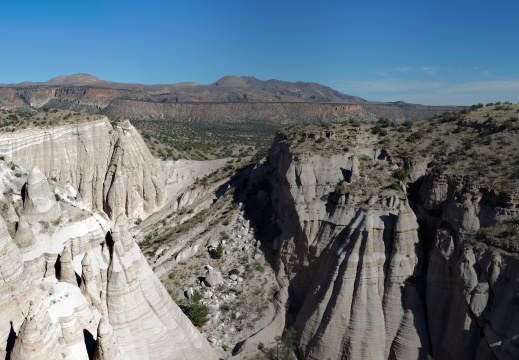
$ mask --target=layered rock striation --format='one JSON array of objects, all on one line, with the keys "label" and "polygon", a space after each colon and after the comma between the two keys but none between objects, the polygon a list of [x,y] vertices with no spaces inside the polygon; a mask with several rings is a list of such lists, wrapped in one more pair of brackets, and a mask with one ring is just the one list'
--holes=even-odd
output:
[{"label": "layered rock striation", "polygon": [[[89,208],[105,211],[112,218],[123,212],[131,218],[145,217],[162,206],[165,198],[164,190],[166,181],[165,175],[149,151],[135,128],[127,121],[113,128],[106,117],[101,117],[97,120],[77,123],[50,128],[45,130],[30,129],[10,134],[0,135],[0,153],[7,160],[26,168],[38,167],[45,176],[59,182],[68,183],[76,190],[83,203]],[[27,203],[27,206],[33,208],[52,207],[53,204],[40,204],[36,198],[35,203]],[[36,182],[41,176],[35,173],[30,183],[36,188]]]},{"label": "layered rock striation", "polygon": [[[249,191],[270,195],[267,204],[276,211],[270,219],[278,225],[280,235],[272,240],[272,249],[279,251],[276,266],[280,288],[288,290],[286,326],[294,326],[298,333],[298,351],[302,359],[426,359],[509,359],[518,357],[517,318],[516,314],[519,274],[517,266],[519,199],[516,187],[506,185],[513,182],[503,166],[494,173],[492,182],[462,173],[470,171],[445,160],[442,153],[422,152],[421,156],[411,156],[404,145],[380,140],[369,127],[328,130],[310,126],[302,129],[288,129],[278,134],[266,160],[255,168],[250,178]],[[474,130],[465,128],[469,141],[479,141],[480,127]],[[500,139],[508,139],[505,132]]]},{"label": "layered rock striation", "polygon": [[[1,183],[11,190],[1,200],[12,205],[20,215],[9,217],[17,223],[10,227],[0,215],[0,350],[0,357],[15,359],[136,359],[183,359],[192,358],[215,359],[216,355],[208,343],[173,301],[144,258],[128,229],[129,220],[123,212],[112,222],[105,214],[77,207],[73,189],[66,190],[55,185],[54,190],[62,195],[58,201],[44,175],[36,167],[29,173],[23,186],[1,163]],[[8,231],[13,228],[14,240]]]},{"label": "layered rock striation", "polygon": [[[266,163],[260,169],[272,185],[271,201],[280,216],[278,221],[281,229],[280,260],[281,272],[288,274],[290,302],[297,310],[295,326],[298,331],[300,351],[304,359],[368,358],[372,359],[399,358],[424,358],[429,349],[422,295],[414,280],[421,277],[424,257],[420,242],[416,217],[405,195],[396,191],[383,193],[379,196],[368,197],[366,204],[362,200],[362,192],[356,187],[361,178],[359,157],[367,158],[377,166],[387,166],[387,157],[381,149],[377,149],[369,134],[363,135],[353,130],[351,134],[360,146],[346,153],[327,156],[309,153],[292,153],[289,142],[280,135],[271,149]],[[342,193],[337,184],[344,187],[348,192]]]}]

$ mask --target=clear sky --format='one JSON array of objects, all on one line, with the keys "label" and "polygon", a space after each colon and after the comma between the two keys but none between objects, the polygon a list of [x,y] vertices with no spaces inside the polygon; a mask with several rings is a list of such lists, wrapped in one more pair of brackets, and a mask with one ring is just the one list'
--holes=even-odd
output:
[{"label": "clear sky", "polygon": [[245,75],[265,79],[315,82],[330,86],[340,91],[374,101],[403,101],[426,104],[469,104],[502,101],[519,102],[519,0],[479,1],[438,0],[434,1],[371,1],[367,0],[319,1],[294,0],[146,1],[135,0],[115,1],[28,0],[24,1],[4,0],[0,4],[0,83],[15,83],[23,81],[45,81],[55,76],[79,73],[90,73],[104,80],[150,84],[192,81],[207,85],[226,75]]}]

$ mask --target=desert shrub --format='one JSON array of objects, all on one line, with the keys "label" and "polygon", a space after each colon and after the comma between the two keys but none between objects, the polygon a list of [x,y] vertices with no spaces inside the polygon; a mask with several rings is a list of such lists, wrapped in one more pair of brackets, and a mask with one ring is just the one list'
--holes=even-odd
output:
[{"label": "desert shrub", "polygon": [[60,201],[61,198],[60,197],[58,194],[55,194],[55,197],[56,201]]},{"label": "desert shrub", "polygon": [[459,155],[456,153],[452,153],[450,154],[449,154],[446,160],[448,164],[451,164],[457,162],[459,159]]},{"label": "desert shrub", "polygon": [[379,118],[377,122],[382,128],[390,127],[391,123],[390,119],[382,117],[379,117]]},{"label": "desert shrub", "polygon": [[282,337],[278,336],[275,337],[275,343],[274,347],[267,350],[267,359],[274,360],[289,360],[296,359],[293,352],[297,349],[295,343],[297,339],[297,332],[294,328],[290,328],[285,330]]},{"label": "desert shrub", "polygon": [[413,132],[407,139],[407,141],[412,142],[412,143],[416,142],[424,137],[424,133],[421,131],[415,131],[417,132]]},{"label": "desert shrub", "polygon": [[238,269],[235,268],[233,269],[229,272],[229,275],[239,275],[240,273]]},{"label": "desert shrub", "polygon": [[15,177],[20,178],[22,177],[22,174],[18,173],[15,173]]},{"label": "desert shrub", "polygon": [[215,257],[219,259],[223,256],[223,247],[221,243],[219,244],[218,245],[216,249],[215,256]]},{"label": "desert shrub", "polygon": [[395,190],[399,190],[401,189],[399,183],[395,181],[396,182],[392,182],[389,186],[389,188]]},{"label": "desert shrub", "polygon": [[182,308],[184,313],[190,320],[195,326],[199,327],[206,323],[209,320],[207,316],[208,315],[208,311],[205,305],[200,304],[200,301],[202,298],[201,294],[195,290],[192,296],[191,295],[190,303]]},{"label": "desert shrub", "polygon": [[393,176],[397,179],[401,181],[403,181],[407,178],[408,174],[408,172],[407,170],[403,168],[399,168],[394,171]]},{"label": "desert shrub", "polygon": [[519,235],[519,231],[518,231],[517,227],[513,226],[510,226],[505,230],[504,235],[506,237],[517,236]]}]

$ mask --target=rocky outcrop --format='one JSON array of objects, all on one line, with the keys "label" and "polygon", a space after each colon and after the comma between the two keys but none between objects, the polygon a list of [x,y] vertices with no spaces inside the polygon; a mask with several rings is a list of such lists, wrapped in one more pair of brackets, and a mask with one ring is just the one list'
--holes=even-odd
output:
[{"label": "rocky outcrop", "polygon": [[92,360],[122,360],[130,358],[125,354],[123,349],[118,345],[115,335],[112,328],[108,322],[102,317],[99,322],[97,333],[96,347],[94,355]]},{"label": "rocky outcrop", "polygon": [[496,196],[497,194],[485,191],[480,192],[464,191],[458,177],[439,177],[429,176],[424,181],[420,189],[421,202],[420,215],[426,225],[436,229],[431,235],[432,244],[426,281],[427,298],[432,300],[427,302],[428,324],[433,354],[438,358],[447,359],[489,359],[493,358],[506,359],[517,357],[517,348],[519,344],[515,335],[517,321],[515,308],[519,270],[516,256],[506,250],[515,248],[504,247],[505,251],[499,249],[499,235],[493,238],[494,243],[487,243],[475,233],[483,227],[492,227],[504,221],[510,221],[518,216],[519,211],[514,203],[512,194]]},{"label": "rocky outcrop", "polygon": [[[337,153],[313,149],[290,142],[300,137],[279,133],[266,160],[252,172],[249,189],[269,189],[269,203],[276,212],[272,219],[279,227],[281,235],[273,240],[272,248],[278,251],[277,269],[280,288],[286,284],[291,313],[285,326],[291,325],[291,316],[295,317],[294,326],[298,332],[298,351],[302,359],[424,359],[430,356],[436,359],[507,359],[517,357],[516,312],[519,272],[515,253],[518,249],[511,240],[501,240],[505,231],[513,233],[519,214],[516,191],[512,189],[499,191],[472,185],[456,173],[449,175],[431,171],[433,157],[392,159],[407,170],[409,184],[397,183],[393,171],[399,166],[389,164],[385,153],[369,133],[351,130],[356,134],[354,149]],[[497,227],[502,229],[482,240],[481,230]],[[314,136],[332,138],[338,134],[331,131],[329,137],[324,134]]]},{"label": "rocky outcrop", "polygon": [[204,276],[204,281],[206,285],[210,287],[214,287],[218,285],[223,283],[224,281],[222,274],[218,271],[214,270],[207,270]]},{"label": "rocky outcrop", "polygon": [[[371,196],[357,186],[365,176],[361,173],[359,157],[370,159],[374,165],[386,166],[387,162],[383,151],[377,149],[367,133],[364,138],[357,139],[358,146],[350,153],[332,155],[293,153],[288,142],[280,135],[271,149],[266,163],[257,169],[264,173],[272,186],[271,202],[279,217],[278,223],[281,229],[279,273],[287,273],[289,301],[296,315],[295,326],[299,334],[299,349],[303,359],[354,358],[386,359],[390,358],[409,359],[424,358],[429,349],[422,290],[414,283],[422,276],[423,256],[418,231],[418,223],[405,195],[400,192],[388,192]],[[338,182],[347,193],[336,192]]]},{"label": "rocky outcrop", "polygon": [[[207,342],[194,328],[192,324],[173,301],[151,269],[142,255],[138,246],[131,238],[126,228],[118,227],[126,221],[123,214],[117,220],[112,229],[113,249],[107,274],[107,284],[106,295],[108,319],[119,342],[131,357],[137,359],[154,359],[213,358],[215,354]],[[124,243],[130,245],[126,251]]]},{"label": "rocky outcrop", "polygon": [[[7,200],[15,208],[23,210],[19,218],[11,217],[11,221],[19,220],[12,240],[2,216],[0,219],[0,315],[0,357],[15,359],[71,359],[179,359],[194,358],[215,359],[216,355],[208,343],[179,309],[150,268],[128,230],[128,219],[124,213],[115,220],[109,235],[110,222],[106,215],[78,208],[74,198],[74,190],[61,188],[58,184],[52,184],[55,191],[62,196],[59,206],[46,178],[35,168],[28,177],[22,203],[21,182],[14,183],[8,171],[0,171],[0,182],[12,191],[19,191],[1,199],[4,211],[8,211]],[[49,209],[56,212],[57,218],[52,220],[48,217]]]},{"label": "rocky outcrop", "polygon": [[112,147],[111,156],[104,180],[103,188],[104,200],[103,209],[111,218],[116,214],[124,213],[131,218],[153,213],[164,204],[166,177],[162,170],[156,165],[156,161],[151,154],[137,131],[127,120],[116,128],[112,138]]},{"label": "rocky outcrop", "polygon": [[60,216],[61,210],[49,185],[46,178],[36,166],[34,166],[25,185],[24,204],[24,213],[29,217],[47,221],[54,221]]},{"label": "rocky outcrop", "polygon": [[164,201],[165,176],[136,130],[128,122],[122,123],[113,129],[107,118],[101,116],[98,120],[55,127],[45,131],[27,130],[7,135],[0,135],[0,154],[22,167],[29,168],[38,167],[29,178],[26,193],[29,197],[24,207],[28,215],[34,212],[41,213],[46,212],[49,219],[57,213],[55,200],[45,197],[47,203],[43,203],[38,197],[39,192],[49,193],[50,189],[44,178],[51,178],[57,181],[71,184],[83,202],[90,209],[103,210],[111,217],[124,211],[130,218],[145,217],[162,206]]}]

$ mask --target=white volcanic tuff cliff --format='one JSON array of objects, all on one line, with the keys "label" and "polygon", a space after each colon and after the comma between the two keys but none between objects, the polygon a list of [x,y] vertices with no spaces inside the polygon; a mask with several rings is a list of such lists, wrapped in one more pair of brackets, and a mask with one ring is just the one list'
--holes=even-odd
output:
[{"label": "white volcanic tuff cliff", "polygon": [[[107,218],[76,208],[73,201],[60,202],[59,220],[52,223],[53,228],[45,226],[46,221],[39,221],[33,211],[29,219],[22,210],[16,235],[16,243],[11,239],[4,221],[0,218],[0,281],[0,357],[8,354],[14,359],[89,359],[87,334],[95,340],[98,326],[101,333],[95,349],[96,359],[107,359],[216,358],[213,350],[171,299],[169,295],[153,273],[128,232],[128,221],[124,213],[119,217],[111,232],[113,243],[113,251],[109,251],[104,237],[108,225]],[[2,174],[2,184],[10,180],[5,170]],[[37,168],[29,176],[29,180],[40,174]],[[81,273],[82,285],[77,286],[77,277]],[[102,315],[109,324],[105,327],[100,320]],[[38,185],[47,180],[39,175]],[[29,191],[23,200],[28,201]],[[15,202],[15,206],[21,206],[20,202]],[[13,346],[9,346],[16,336]]]},{"label": "white volcanic tuff cliff", "polygon": [[[359,166],[353,153],[367,155],[375,161],[384,162],[384,154],[374,150],[377,144],[364,141],[356,142],[355,150],[344,154],[304,152],[305,146],[294,146],[280,133],[271,149],[267,161],[258,167],[251,178],[251,187],[260,184],[262,174],[272,187],[271,204],[276,210],[281,231],[278,276],[285,276],[289,283],[290,303],[296,315],[295,326],[299,332],[299,352],[303,359],[354,359],[358,358],[391,359],[408,359],[425,358],[428,352],[436,359],[514,359],[519,357],[519,320],[517,309],[519,302],[519,267],[516,238],[503,235],[507,226],[513,230],[519,215],[519,191],[514,188],[496,190],[484,185],[473,185],[460,175],[441,175],[430,170],[430,158],[419,158],[412,161],[393,158],[394,163],[404,163],[414,184],[410,186],[411,206],[405,188],[396,194],[387,188],[394,168],[383,164],[372,168],[391,169],[386,174],[385,185],[376,184],[380,177],[369,183],[370,170]],[[431,246],[426,276],[422,272],[425,257],[422,248],[423,243]],[[332,193],[338,180],[344,180],[346,194]]]},{"label": "white volcanic tuff cliff", "polygon": [[126,223],[125,215],[121,215],[112,229],[113,249],[107,275],[107,287],[106,291],[108,318],[120,343],[133,358],[140,359],[152,358],[156,359],[211,358],[215,355],[207,342],[199,333],[176,305],[149,266],[136,243],[132,240],[126,228],[118,229],[119,225]]},{"label": "white volcanic tuff cliff", "polygon": [[[415,248],[418,244],[417,223],[412,211],[405,207],[399,211],[371,211],[359,210],[346,227],[336,224],[329,234],[331,241],[321,256],[319,269],[313,277],[311,289],[297,317],[296,327],[301,331],[301,348],[307,359],[338,358],[347,354],[352,358],[387,359],[390,355],[410,359],[423,357],[428,346],[425,324],[425,312],[419,295],[414,287],[405,285],[408,279],[420,275],[418,263],[422,257],[421,253],[417,254]],[[327,241],[320,236],[319,241]],[[330,226],[322,225],[321,229]]]},{"label": "white volcanic tuff cliff", "polygon": [[400,200],[393,195],[381,195],[369,203],[373,205],[371,210],[353,194],[342,195],[335,201],[330,201],[330,194],[338,181],[354,182],[360,178],[358,157],[364,154],[376,162],[385,162],[385,155],[366,139],[358,142],[363,145],[350,153],[327,156],[292,154],[287,143],[278,137],[269,154],[268,162],[260,167],[272,184],[272,203],[280,218],[279,223],[281,228],[280,273],[286,273],[290,282],[291,301],[299,308],[295,325],[299,333],[300,352],[305,359],[356,358],[385,359],[389,358],[412,359],[424,357],[429,349],[425,319],[425,311],[419,291],[414,285],[414,279],[421,275],[423,254],[420,247],[416,217],[404,198]]},{"label": "white volcanic tuff cliff", "polygon": [[145,217],[163,205],[164,199],[165,176],[138,133],[128,122],[122,123],[113,130],[106,116],[99,120],[61,126],[48,129],[32,129],[0,135],[0,155],[27,169],[37,165],[47,177],[70,183],[79,193],[82,200],[91,209],[104,210],[111,217],[117,216],[120,212],[125,212],[130,218]]},{"label": "white volcanic tuff cliff", "polygon": [[113,217],[123,212],[131,218],[144,214],[150,214],[154,212],[164,204],[166,177],[149,151],[141,137],[132,125],[127,121],[116,127],[112,140],[112,152],[104,183],[104,210],[109,216]]},{"label": "white volcanic tuff cliff", "polygon": [[426,225],[436,230],[432,233],[433,246],[430,255],[426,281],[428,302],[427,303],[428,325],[432,349],[436,359],[513,359],[518,357],[519,339],[519,319],[517,311],[519,288],[519,264],[517,257],[504,251],[491,250],[483,246],[472,246],[465,244],[481,226],[492,226],[501,221],[515,219],[519,214],[517,203],[517,196],[498,194],[488,191],[461,193],[460,179],[451,179],[443,177],[428,177],[423,183],[420,189],[420,213]]}]

